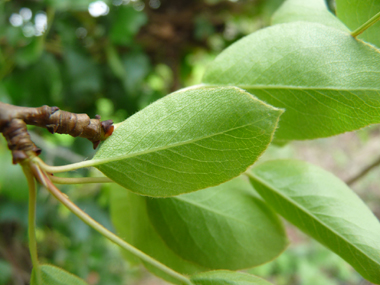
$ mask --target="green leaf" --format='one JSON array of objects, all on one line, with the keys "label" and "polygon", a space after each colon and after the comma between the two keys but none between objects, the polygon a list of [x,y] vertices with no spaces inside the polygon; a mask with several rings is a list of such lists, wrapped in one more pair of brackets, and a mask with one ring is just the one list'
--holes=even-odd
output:
[{"label": "green leaf", "polygon": [[35,269],[33,269],[31,277],[31,285],[69,285],[67,284],[74,285],[87,285],[87,283],[78,277],[71,274],[67,272],[60,268],[50,265],[41,265],[40,267],[42,280],[42,284],[38,284],[36,280],[36,274]]},{"label": "green leaf", "polygon": [[133,39],[134,35],[138,32],[141,27],[147,23],[147,16],[144,12],[136,11],[133,7],[129,6],[121,6],[117,8],[114,16],[112,18],[112,25],[110,31],[110,39],[114,44],[123,45],[132,44]]},{"label": "green leaf", "polygon": [[345,31],[349,31],[345,25],[338,19],[328,10],[325,0],[286,0],[282,5],[274,14],[272,17],[272,25],[283,23],[293,22],[298,21],[313,22],[318,23]]},{"label": "green leaf", "polygon": [[13,269],[11,264],[1,259],[0,262],[0,273],[1,271],[0,278],[0,284],[11,284],[13,275]]},{"label": "green leaf", "polygon": [[[147,213],[146,204],[146,197],[134,194],[119,186],[114,186],[111,190],[111,201],[110,201],[112,221],[119,236],[126,241],[157,260],[178,272],[185,274],[192,274],[207,270],[207,269],[184,260],[172,251],[163,241],[152,226]],[[144,263],[148,270],[160,277],[172,283],[178,284],[178,281],[174,279],[158,269],[146,263]],[[136,264],[137,260],[134,256],[124,251],[124,255],[132,264]]]},{"label": "green leaf", "polygon": [[198,274],[191,277],[191,281],[196,285],[272,285],[263,279],[249,274],[239,272],[235,272],[222,270],[212,271]]},{"label": "green leaf", "polygon": [[287,238],[281,222],[273,211],[269,209],[263,201],[257,197],[249,182],[241,177],[218,186],[199,191],[170,198],[160,199],[147,199],[147,208],[150,219],[155,229],[170,248],[181,257],[197,264],[214,269],[229,269],[234,270],[253,267],[268,262],[278,256],[287,247]]},{"label": "green leaf", "polygon": [[136,95],[136,94],[141,87],[143,80],[149,72],[151,67],[150,65],[149,58],[145,53],[137,52],[130,52],[124,56],[122,62],[126,75],[124,79],[123,83],[127,91],[131,93]]},{"label": "green leaf", "polygon": [[363,277],[376,284],[380,283],[380,224],[378,220],[360,198],[340,180],[329,172],[305,162],[292,160],[276,160],[263,163],[253,168],[248,174],[254,187],[265,200],[271,206],[286,219],[339,255],[354,267]]},{"label": "green leaf", "polygon": [[[70,99],[79,100],[83,100],[84,93],[91,93],[91,98],[93,98],[93,94],[97,92],[101,89],[102,83],[100,68],[87,54],[81,53],[73,49],[66,49],[65,52],[65,71],[64,73],[66,76],[65,80],[70,81],[70,90],[75,94],[70,94]],[[79,93],[82,96],[78,96]],[[77,97],[83,97],[81,98],[75,98]]]},{"label": "green leaf", "polygon": [[0,143],[0,196],[6,204],[6,200],[10,204],[8,199],[18,202],[27,203],[29,196],[28,185],[21,167],[18,165],[12,165],[12,156],[10,150],[6,149],[5,144]]},{"label": "green leaf", "polygon": [[279,128],[276,132],[276,139],[282,140],[309,139],[332,136],[341,133],[358,129],[380,121],[380,51],[353,38],[348,34],[336,29],[315,23],[301,22],[276,25],[259,31],[237,42],[221,53],[209,67],[203,79],[204,83],[215,85],[234,85],[243,88],[269,104],[287,109],[281,117]]},{"label": "green leaf", "polygon": [[[373,16],[380,11],[380,0],[365,0],[367,1],[359,0],[336,0],[336,10],[338,18],[348,26],[351,30],[355,30],[367,21]],[[368,42],[375,45],[380,49],[380,22],[378,22],[360,35],[359,34],[358,38]]]},{"label": "green leaf", "polygon": [[110,138],[106,140],[93,159],[93,165],[114,181],[136,193],[152,196],[172,196],[205,188],[219,184],[239,175],[252,165],[259,156],[267,147],[271,140],[279,117],[282,111],[268,105],[253,97],[249,93],[237,88],[187,88],[174,93],[152,104],[119,125]]},{"label": "green leaf", "polygon": [[[48,6],[50,6],[56,10],[61,11],[88,11],[89,4],[95,1],[91,0],[44,0],[45,4]],[[103,0],[106,4],[111,5],[111,1],[109,0]]]},{"label": "green leaf", "polygon": [[44,37],[33,37],[29,44],[22,48],[17,49],[15,57],[15,62],[20,66],[25,68],[26,67],[34,63],[36,63],[41,56],[44,48]]},{"label": "green leaf", "polygon": [[[55,57],[48,53],[43,53],[36,63],[25,69],[17,69],[7,76],[3,81],[5,89],[5,93],[12,98],[12,104],[28,105],[33,106],[37,106],[45,104],[51,105],[62,104],[62,93],[63,82],[61,77],[61,73],[59,68],[59,64]],[[38,97],[34,95],[38,93]]]}]

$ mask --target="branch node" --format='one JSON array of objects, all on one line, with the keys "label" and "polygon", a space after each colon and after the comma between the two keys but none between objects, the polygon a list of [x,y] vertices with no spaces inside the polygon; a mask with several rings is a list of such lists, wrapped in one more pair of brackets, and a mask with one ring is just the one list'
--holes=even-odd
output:
[{"label": "branch node", "polygon": [[32,157],[37,156],[41,153],[41,149],[38,148],[32,141],[28,132],[27,131],[26,124],[23,120],[19,119],[11,119],[5,126],[2,130],[3,135],[6,139],[8,144],[8,148],[12,151],[12,161],[14,165],[28,158]]},{"label": "branch node", "polygon": [[105,134],[104,135],[104,139],[108,138],[113,132],[114,130],[113,121],[111,120],[107,120],[102,122],[101,121],[101,125]]},{"label": "branch node", "polygon": [[58,108],[60,107],[54,106],[52,107],[51,108],[51,114],[53,114],[60,109]]},{"label": "branch node", "polygon": [[47,130],[52,134],[56,133],[56,132],[58,128],[58,126],[53,124],[49,124],[51,125],[46,125]]},{"label": "branch node", "polygon": [[113,132],[114,128],[112,120],[100,121],[100,116],[96,114],[95,119],[90,119],[87,114],[76,114],[60,110],[57,106],[51,107],[45,105],[38,108],[30,108],[14,106],[0,102],[0,132],[2,132],[8,143],[8,147],[12,152],[14,165],[26,159],[39,155],[41,151],[31,140],[30,136],[27,131],[26,124],[47,128],[50,133],[68,134],[74,137],[79,136],[90,140],[93,144],[95,150],[100,143],[109,137]]}]

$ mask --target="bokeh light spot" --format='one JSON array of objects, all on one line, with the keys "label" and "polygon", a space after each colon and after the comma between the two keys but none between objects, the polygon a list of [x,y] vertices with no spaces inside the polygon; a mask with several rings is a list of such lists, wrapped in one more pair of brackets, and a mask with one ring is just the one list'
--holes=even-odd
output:
[{"label": "bokeh light spot", "polygon": [[9,21],[10,22],[12,26],[17,27],[21,26],[23,23],[23,19],[21,15],[16,13],[14,13],[10,16]]},{"label": "bokeh light spot", "polygon": [[40,12],[36,14],[35,19],[35,34],[36,36],[40,36],[46,31],[47,27],[47,16],[44,12]]},{"label": "bokeh light spot", "polygon": [[19,13],[23,19],[24,21],[28,21],[31,20],[32,16],[32,12],[31,9],[25,7],[20,9]]},{"label": "bokeh light spot", "polygon": [[161,4],[160,0],[150,0],[149,2],[149,6],[153,9],[157,9],[159,8]]},{"label": "bokeh light spot", "polygon": [[101,1],[97,1],[89,4],[88,10],[91,16],[96,17],[107,15],[109,12],[109,8],[107,4],[105,2]]}]

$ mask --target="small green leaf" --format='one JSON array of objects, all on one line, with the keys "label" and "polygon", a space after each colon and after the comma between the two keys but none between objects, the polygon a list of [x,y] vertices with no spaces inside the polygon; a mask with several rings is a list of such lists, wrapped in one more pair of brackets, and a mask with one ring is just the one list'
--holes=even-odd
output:
[{"label": "small green leaf", "polygon": [[348,28],[334,15],[327,8],[325,0],[286,0],[282,5],[274,14],[272,17],[272,25],[283,23],[293,22],[298,21],[313,22],[322,24],[331,27],[339,29],[344,31],[349,32]]},{"label": "small green leaf", "polygon": [[133,36],[138,32],[141,27],[147,23],[147,16],[144,12],[140,11],[136,11],[132,6],[122,5],[115,12],[112,18],[112,24],[110,30],[109,36],[111,41],[115,44],[121,45],[125,45],[132,44]]},{"label": "small green leaf", "polygon": [[191,281],[196,285],[270,285],[272,284],[256,276],[244,273],[221,270],[217,271],[211,271],[198,274],[191,277]]},{"label": "small green leaf", "polygon": [[219,55],[206,72],[202,82],[213,85],[234,85],[249,91],[260,99],[274,106],[287,109],[281,117],[279,128],[276,132],[276,139],[283,140],[299,140],[326,137],[349,131],[356,130],[366,126],[380,122],[380,51],[360,41],[356,40],[349,34],[334,28],[315,23],[305,22],[296,22],[276,25],[256,32],[232,45]]},{"label": "small green leaf", "polygon": [[[380,11],[380,0],[365,0],[367,1],[359,0],[336,0],[336,10],[338,18],[348,26],[352,31],[355,30],[370,19],[373,16]],[[375,45],[380,49],[380,21],[374,25],[357,37]]]},{"label": "small green leaf", "polygon": [[267,262],[273,259],[281,253],[287,245],[287,239],[281,222],[273,211],[269,209],[263,201],[257,197],[249,182],[241,177],[218,186],[199,191],[170,198],[146,200],[149,217],[155,229],[169,247],[181,257],[194,263],[213,269],[227,269],[234,270],[253,267]]},{"label": "small green leaf", "polygon": [[271,206],[286,219],[339,255],[349,263],[366,279],[376,284],[380,284],[380,224],[378,220],[360,198],[340,180],[329,172],[305,162],[292,160],[277,160],[266,162],[255,167],[248,173],[251,181],[255,188],[266,201]]},{"label": "small green leaf", "polygon": [[[9,200],[13,201],[22,202],[21,205],[25,205],[29,198],[28,185],[21,167],[18,165],[13,165],[9,163],[12,161],[12,156],[10,151],[5,148],[5,143],[0,145],[0,195],[3,202],[10,205],[11,204]],[[2,211],[0,209],[0,217]]]},{"label": "small green leaf", "polygon": [[252,165],[259,156],[267,147],[271,140],[282,111],[268,105],[253,97],[249,93],[237,88],[204,88],[200,87],[180,90],[152,104],[122,123],[102,146],[93,159],[93,164],[108,177],[131,191],[144,195],[155,196],[172,196],[205,188],[219,184],[239,175]]},{"label": "small green leaf", "polygon": [[42,284],[38,284],[36,280],[36,274],[35,269],[33,269],[31,277],[31,285],[69,285],[67,284],[74,285],[87,285],[87,283],[78,277],[67,272],[60,268],[50,265],[41,265],[40,267],[42,280]]},{"label": "small green leaf", "polygon": [[[119,236],[129,243],[141,250],[162,263],[180,273],[188,275],[207,270],[207,268],[203,268],[199,266],[186,261],[174,253],[163,241],[157,233],[150,222],[147,212],[146,205],[146,197],[134,194],[119,186],[114,186],[111,190],[111,199],[110,203],[111,209],[111,218]],[[179,284],[177,280],[174,279],[158,269],[146,263],[144,263],[148,270],[160,277],[172,283]],[[136,257],[124,251],[126,259],[132,263],[136,263]]]},{"label": "small green leaf", "polygon": [[44,48],[44,42],[45,38],[43,37],[33,37],[29,44],[22,48],[18,48],[16,51],[15,58],[16,64],[24,68],[32,64],[36,63],[41,56],[43,52]]}]

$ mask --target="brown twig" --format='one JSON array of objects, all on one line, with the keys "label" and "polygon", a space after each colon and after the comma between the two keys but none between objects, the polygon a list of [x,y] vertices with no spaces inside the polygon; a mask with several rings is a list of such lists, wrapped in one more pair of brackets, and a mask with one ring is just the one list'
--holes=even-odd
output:
[{"label": "brown twig", "polygon": [[46,105],[38,108],[31,108],[15,106],[0,102],[0,132],[2,132],[8,143],[8,147],[12,151],[13,163],[15,164],[33,155],[39,155],[41,151],[32,141],[25,125],[35,125],[41,127],[47,128],[49,132],[53,133],[68,134],[74,137],[81,137],[86,138],[92,142],[94,149],[99,145],[100,141],[104,140],[112,134],[114,128],[112,120],[100,121],[100,116],[96,115],[95,119],[90,119],[87,114],[77,114],[59,110],[59,107],[50,107]]},{"label": "brown twig", "polygon": [[380,166],[380,158],[379,158],[371,164],[366,167],[361,171],[357,174],[346,181],[347,186],[348,185],[351,185],[355,183],[357,181],[363,177],[369,172],[373,169],[379,166]]}]

